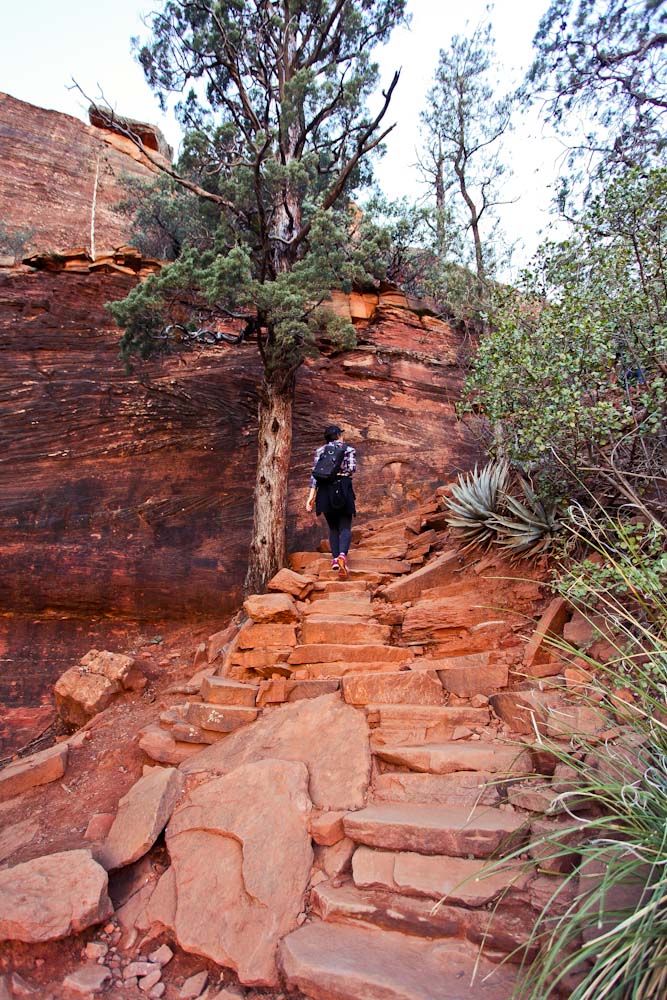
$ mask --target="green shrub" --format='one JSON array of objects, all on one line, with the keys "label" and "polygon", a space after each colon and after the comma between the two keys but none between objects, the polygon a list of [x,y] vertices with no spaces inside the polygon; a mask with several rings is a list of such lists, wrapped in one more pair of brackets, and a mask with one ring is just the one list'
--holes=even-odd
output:
[{"label": "green shrub", "polygon": [[[572,820],[540,841],[541,857],[569,861],[570,873],[554,881],[553,901],[576,886],[575,898],[560,916],[559,906],[546,906],[531,933],[530,945],[540,946],[537,960],[525,970],[515,996],[524,1000],[542,1000],[558,987],[572,987],[571,1000],[662,1000],[667,994],[667,576],[666,533],[654,525],[627,523],[599,512],[598,521],[579,508],[569,526],[577,541],[592,547],[592,555],[569,567],[556,586],[590,622],[601,622],[614,653],[605,664],[562,641],[555,641],[562,655],[585,659],[593,674],[595,691],[581,692],[585,701],[602,687],[606,692],[606,705],[619,720],[617,737],[604,740],[574,736],[569,745],[551,744],[552,753],[576,775],[573,789],[558,796]],[[573,850],[580,860],[572,866]]]}]

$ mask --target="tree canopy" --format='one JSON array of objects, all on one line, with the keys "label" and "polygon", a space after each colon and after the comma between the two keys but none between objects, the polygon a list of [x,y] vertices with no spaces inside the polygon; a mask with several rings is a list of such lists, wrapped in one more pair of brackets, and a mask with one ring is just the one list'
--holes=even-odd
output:
[{"label": "tree canopy", "polygon": [[510,96],[497,96],[492,76],[494,55],[491,27],[478,28],[469,36],[454,36],[449,47],[441,50],[433,84],[427,96],[426,106],[420,116],[424,141],[419,162],[420,171],[426,180],[435,204],[436,228],[441,257],[446,255],[453,225],[470,232],[472,240],[472,259],[478,278],[482,281],[492,270],[491,241],[483,239],[482,228],[499,200],[499,182],[506,169],[499,152],[499,141],[510,126],[512,100]]},{"label": "tree canopy", "polygon": [[236,0],[214,3],[203,0],[169,0],[152,19],[152,40],[136,49],[148,81],[164,103],[170,93],[182,94],[176,112],[186,133],[180,162],[165,173],[207,207],[213,247],[185,246],[176,261],[134,289],[127,299],[110,307],[125,332],[121,348],[127,357],[165,348],[164,331],[176,309],[189,311],[196,326],[204,314],[210,323],[226,317],[243,320],[245,336],[256,339],[265,373],[261,387],[258,474],[248,587],[259,589],[283,562],[287,467],[291,437],[291,405],[296,371],[312,349],[318,331],[349,344],[354,331],[325,307],[331,289],[369,280],[382,258],[381,235],[360,219],[350,200],[353,191],[371,179],[369,157],[394,126],[383,124],[399,74],[395,73],[371,114],[364,104],[378,87],[379,75],[371,53],[404,18],[404,0],[287,0],[279,5],[269,0]]},{"label": "tree canopy", "polygon": [[547,98],[547,111],[556,125],[573,136],[578,150],[587,154],[598,177],[604,170],[649,165],[665,149],[667,118],[667,73],[665,59],[667,44],[667,0],[553,0],[541,21],[535,40],[537,55],[528,76],[530,88]]},{"label": "tree canopy", "polygon": [[664,262],[667,245],[667,170],[661,169],[645,174],[638,170],[624,173],[587,207],[569,240],[545,245],[517,289],[497,289],[492,331],[481,342],[468,388],[468,405],[502,427],[505,454],[542,480],[542,487],[562,496],[582,495],[582,489],[615,503],[626,501],[667,525],[667,298]]}]

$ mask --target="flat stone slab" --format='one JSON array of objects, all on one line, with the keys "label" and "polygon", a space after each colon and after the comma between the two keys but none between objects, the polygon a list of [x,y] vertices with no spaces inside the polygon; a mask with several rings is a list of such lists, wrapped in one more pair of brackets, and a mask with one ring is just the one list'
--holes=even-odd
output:
[{"label": "flat stone slab", "polygon": [[280,960],[288,988],[297,989],[314,1000],[469,1000],[473,995],[480,1000],[509,1000],[517,973],[505,965],[492,966],[489,961],[479,956],[476,947],[465,942],[453,940],[435,943],[397,932],[327,923],[310,923],[284,938],[280,948]]},{"label": "flat stone slab", "polygon": [[352,859],[353,882],[360,888],[380,888],[412,896],[425,897],[473,907],[485,906],[510,887],[523,888],[528,880],[521,863],[508,864],[501,869],[487,872],[488,861],[448,856],[429,856],[413,852],[392,852],[361,846],[355,852]]},{"label": "flat stone slab", "polygon": [[219,743],[205,749],[184,763],[182,769],[187,774],[204,772],[226,774],[242,764],[267,758],[303,761],[309,770],[309,792],[314,805],[322,809],[352,809],[361,807],[365,803],[370,776],[370,756],[368,728],[363,714],[342,702],[336,693],[284,705],[264,715],[256,723],[227,737]]},{"label": "flat stone slab", "polygon": [[334,885],[332,881],[319,884],[311,893],[311,911],[325,921],[352,925],[375,926],[386,929],[403,931],[410,935],[435,939],[458,937],[465,938],[474,943],[478,952],[489,949],[496,961],[500,953],[509,954],[527,943],[533,928],[537,912],[549,901],[542,890],[539,901],[540,906],[520,902],[521,892],[515,893],[511,889],[506,898],[502,897],[489,908],[476,909],[444,902],[436,908],[431,898],[410,896],[383,889],[359,889],[350,881]]},{"label": "flat stone slab", "polygon": [[266,759],[243,765],[229,775],[211,780],[191,790],[176,810],[167,829],[166,840],[175,875],[176,890],[175,933],[180,947],[235,970],[245,985],[277,986],[276,949],[279,940],[297,926],[298,917],[305,907],[305,895],[313,859],[309,830],[311,803],[307,792],[309,775],[303,762]]},{"label": "flat stone slab", "polygon": [[397,663],[404,663],[410,661],[414,654],[410,649],[388,645],[366,644],[321,644],[303,644],[295,647],[288,658],[288,662],[293,665],[342,661],[357,662],[357,663],[373,661],[384,664]]},{"label": "flat stone slab", "polygon": [[390,627],[371,622],[361,622],[349,617],[330,617],[323,615],[312,615],[304,619],[301,629],[301,644],[318,644],[335,643],[343,639],[347,645],[382,644],[389,640],[391,633]]},{"label": "flat stone slab", "polygon": [[477,709],[464,706],[462,707],[407,705],[369,705],[366,710],[372,731],[373,748],[388,745],[402,745],[431,744],[451,741],[454,732],[458,727],[482,728],[489,723],[489,709]]},{"label": "flat stone slab", "polygon": [[377,703],[387,704],[444,705],[445,701],[444,690],[435,672],[419,671],[385,671],[369,673],[353,673],[345,675],[342,682],[343,698],[350,704],[361,706]]},{"label": "flat stone slab", "polygon": [[117,814],[103,845],[97,853],[97,859],[109,870],[125,866],[139,859],[151,848],[167,823],[182,791],[184,782],[183,777],[177,769],[154,767],[141,777],[120,801]]},{"label": "flat stone slab", "polygon": [[378,757],[386,762],[409,768],[414,771],[438,774],[447,774],[459,771],[482,771],[500,775],[506,774],[516,776],[533,774],[534,770],[530,753],[517,747],[499,743],[455,741],[421,746],[380,746],[375,752]]},{"label": "flat stone slab", "polygon": [[441,854],[463,857],[487,858],[499,848],[508,849],[517,847],[529,837],[524,817],[516,813],[482,806],[471,809],[467,807],[409,803],[376,803],[356,812],[347,813],[344,819],[345,834],[358,843],[390,850],[404,850],[427,854]]},{"label": "flat stone slab", "polygon": [[76,850],[52,854],[0,871],[0,940],[11,940],[29,943],[63,938],[107,919],[114,910],[107,893],[108,877],[104,868],[95,861],[88,850]]},{"label": "flat stone slab", "polygon": [[497,805],[500,801],[499,785],[496,776],[489,772],[477,771],[463,771],[446,774],[389,771],[376,776],[373,783],[372,800],[377,801],[409,802],[467,806],[482,805]]},{"label": "flat stone slab", "polygon": [[203,701],[207,703],[254,707],[258,691],[258,686],[244,683],[217,676],[208,676],[203,679],[200,691]]},{"label": "flat stone slab", "polygon": [[0,802],[11,798],[33,787],[57,780],[63,776],[66,769],[68,753],[67,743],[63,743],[15,761],[5,766],[0,772]]},{"label": "flat stone slab", "polygon": [[382,592],[388,601],[397,602],[408,601],[420,596],[424,590],[429,588],[452,580],[454,572],[459,569],[458,553],[454,550],[449,550],[419,569],[383,588]]},{"label": "flat stone slab", "polygon": [[234,705],[221,705],[191,702],[188,706],[186,717],[187,721],[196,726],[217,732],[227,733],[256,720],[258,713],[257,709],[249,707]]},{"label": "flat stone slab", "polygon": [[434,661],[434,665],[444,688],[460,697],[470,698],[477,694],[489,695],[507,686],[509,675],[508,665],[497,660],[492,653],[484,652]]}]

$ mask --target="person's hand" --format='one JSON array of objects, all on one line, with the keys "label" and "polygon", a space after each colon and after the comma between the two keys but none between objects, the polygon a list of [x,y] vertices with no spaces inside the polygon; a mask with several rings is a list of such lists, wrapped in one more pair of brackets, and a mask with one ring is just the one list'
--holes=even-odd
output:
[{"label": "person's hand", "polygon": [[312,512],[314,505],[314,498],[309,497],[306,502],[306,511],[308,512]]}]

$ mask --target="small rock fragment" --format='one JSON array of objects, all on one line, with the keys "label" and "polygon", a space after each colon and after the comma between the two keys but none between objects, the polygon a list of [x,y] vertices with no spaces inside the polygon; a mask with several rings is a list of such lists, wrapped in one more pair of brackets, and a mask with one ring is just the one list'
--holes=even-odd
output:
[{"label": "small rock fragment", "polygon": [[108,952],[108,946],[106,943],[99,941],[90,941],[86,946],[84,950],[86,957],[94,961],[95,961],[106,956]]},{"label": "small rock fragment", "polygon": [[18,973],[13,973],[10,980],[11,986],[11,992],[14,997],[19,998],[24,998],[37,997],[40,991],[38,987],[34,986],[28,982]]},{"label": "small rock fragment", "polygon": [[63,987],[77,993],[85,996],[99,992],[103,989],[104,985],[111,976],[110,970],[104,966],[96,965],[87,965],[69,974],[63,981]]},{"label": "small rock fragment", "polygon": [[188,978],[184,983],[179,994],[179,1000],[196,1000],[200,996],[206,985],[208,980],[208,972],[203,970]]},{"label": "small rock fragment", "polygon": [[124,969],[123,976],[124,979],[128,979],[134,977],[144,977],[155,971],[159,967],[152,963],[145,961],[136,961],[131,963]]},{"label": "small rock fragment", "polygon": [[173,957],[174,953],[170,947],[166,944],[162,944],[159,948],[149,954],[149,961],[154,963],[162,967],[169,963]]},{"label": "small rock fragment", "polygon": [[144,992],[148,992],[160,982],[162,973],[160,968],[157,968],[146,976],[139,978],[138,987]]}]

